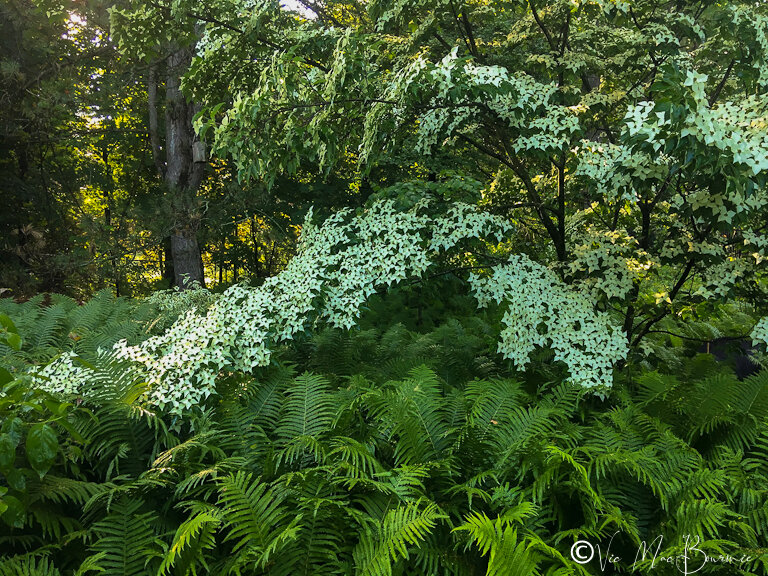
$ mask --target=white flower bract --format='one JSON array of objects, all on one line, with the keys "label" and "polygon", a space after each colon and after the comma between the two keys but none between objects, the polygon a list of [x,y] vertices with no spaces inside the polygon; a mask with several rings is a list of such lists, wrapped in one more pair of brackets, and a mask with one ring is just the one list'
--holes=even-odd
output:
[{"label": "white flower bract", "polygon": [[[311,211],[303,228],[297,254],[283,271],[257,287],[234,285],[215,299],[204,293],[189,297],[191,301],[210,304],[185,311],[169,329],[134,346],[118,341],[113,351],[118,358],[130,360],[149,387],[147,402],[178,415],[196,406],[214,392],[220,372],[247,372],[270,363],[275,346],[322,322],[346,330],[357,323],[362,305],[376,290],[409,278],[419,277],[432,265],[434,256],[470,239],[501,238],[511,228],[508,222],[468,204],[455,203],[443,214],[435,217],[427,214],[428,201],[422,199],[409,210],[399,211],[392,200],[382,200],[356,215],[349,209],[334,214],[319,227],[311,223]],[[557,357],[568,365],[572,380],[585,386],[610,385],[612,364],[626,354],[626,339],[604,314],[595,313],[582,294],[562,284],[552,271],[521,256],[515,256],[488,276],[472,276],[469,281],[482,307],[492,300],[508,305],[499,350],[524,370],[529,352],[536,346],[552,345]],[[57,393],[76,394],[84,390],[89,370],[73,365],[74,353],[67,353],[42,369],[38,385]]]}]

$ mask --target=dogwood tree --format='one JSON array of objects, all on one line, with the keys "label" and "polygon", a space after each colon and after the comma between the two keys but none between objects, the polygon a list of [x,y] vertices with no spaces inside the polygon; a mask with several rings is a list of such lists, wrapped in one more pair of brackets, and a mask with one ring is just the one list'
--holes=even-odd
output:
[{"label": "dogwood tree", "polygon": [[[183,83],[189,98],[203,106],[195,121],[199,136],[237,164],[241,178],[272,182],[280,174],[328,173],[342,162],[356,161],[361,178],[374,186],[385,183],[392,170],[435,191],[446,181],[446,197],[453,197],[455,175],[480,181],[481,205],[513,224],[505,237],[527,254],[515,255],[508,250],[468,277],[481,306],[494,301],[506,307],[500,350],[522,367],[534,345],[550,345],[586,384],[609,384],[607,369],[625,353],[612,339],[618,326],[626,343],[637,347],[646,335],[729,299],[746,296],[758,303],[765,288],[763,270],[768,253],[766,177],[768,166],[768,11],[759,3],[578,1],[566,0],[531,2],[482,1],[302,2],[291,8],[274,1],[215,0],[204,5],[183,0],[144,4],[147,15],[159,10],[173,19],[195,23],[195,57]],[[281,299],[260,290],[249,296],[239,293],[224,297],[208,316],[258,299],[251,322],[263,320],[263,337],[252,345],[268,357],[268,338],[283,338],[281,317],[311,312],[313,298],[272,310]],[[150,368],[175,369],[160,357],[178,353],[177,340],[210,366],[219,366],[204,346],[188,342],[183,322],[168,337],[125,354]],[[361,273],[367,280],[350,293],[316,273],[317,291],[338,304],[339,324],[348,328],[365,294],[381,275]],[[610,337],[589,339],[586,347],[573,345],[572,333],[593,325],[585,309],[605,316]],[[388,250],[356,233],[343,253]],[[336,236],[315,256],[315,267],[339,255]],[[607,341],[609,363],[588,363]],[[433,235],[440,219],[417,226],[418,234]],[[403,269],[396,281],[423,268]],[[239,335],[223,326],[226,342]],[[344,229],[329,221],[326,232]],[[752,337],[761,342],[761,322]],[[211,320],[189,317],[189,325]]]},{"label": "dogwood tree", "polygon": [[[519,233],[534,239],[532,253],[567,281],[583,286],[604,309],[620,310],[628,339],[635,344],[667,316],[696,312],[697,306],[763,289],[758,276],[767,256],[766,213],[768,42],[768,13],[762,3],[562,1],[306,2],[295,12],[275,2],[215,2],[199,15],[207,23],[186,86],[207,107],[198,119],[198,128],[219,153],[235,159],[242,177],[267,179],[313,167],[328,173],[340,160],[355,157],[361,172],[374,180],[383,167],[396,165],[436,177],[452,168],[484,181],[487,206],[517,222]],[[193,11],[181,2],[175,5],[181,13]]]}]

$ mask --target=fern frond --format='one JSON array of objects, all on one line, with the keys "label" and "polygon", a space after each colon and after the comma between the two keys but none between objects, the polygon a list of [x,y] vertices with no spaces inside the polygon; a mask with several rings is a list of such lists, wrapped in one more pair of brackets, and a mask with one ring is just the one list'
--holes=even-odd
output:
[{"label": "fern frond", "polygon": [[345,538],[353,537],[354,532],[344,526],[343,520],[344,501],[333,497],[327,491],[328,486],[323,482],[314,483],[310,481],[302,490],[299,499],[299,513],[303,518],[296,535],[296,539],[291,545],[291,549],[281,557],[281,562],[273,567],[270,572],[278,576],[304,576],[345,574],[341,559]]},{"label": "fern frond", "polygon": [[97,538],[91,549],[96,554],[102,554],[98,560],[93,559],[93,565],[103,569],[104,576],[144,576],[157,571],[150,569],[150,564],[161,556],[162,544],[152,527],[156,517],[155,512],[138,513],[143,503],[139,501],[121,500],[115,504],[107,516],[93,525],[93,530]]},{"label": "fern frond", "polygon": [[555,438],[559,425],[566,415],[562,410],[555,408],[539,405],[526,407],[516,407],[509,415],[508,422],[503,426],[494,426],[487,431],[492,434],[490,440],[497,458],[497,466],[501,468],[508,465],[510,460],[520,455],[531,447],[552,442]]},{"label": "fern frond", "polygon": [[529,546],[524,540],[518,541],[516,524],[535,514],[535,507],[529,503],[524,503],[502,516],[492,520],[483,513],[475,513],[468,516],[463,524],[454,529],[454,532],[468,532],[470,539],[470,543],[478,547],[482,556],[490,556],[486,575],[503,576],[522,576],[539,574],[538,567],[540,556],[534,552],[528,550]]},{"label": "fern frond", "polygon": [[47,556],[24,555],[24,556],[0,559],[0,573],[4,576],[61,576],[61,573]]},{"label": "fern frond", "polygon": [[280,415],[280,422],[275,432],[278,439],[281,443],[286,444],[296,438],[304,436],[316,437],[329,430],[334,414],[333,397],[330,392],[327,380],[321,376],[306,373],[301,376],[297,377],[286,393],[286,400]]},{"label": "fern frond", "polygon": [[216,545],[215,536],[216,531],[221,522],[221,515],[220,511],[211,506],[205,506],[202,510],[198,510],[179,526],[158,570],[158,574],[162,576],[172,573],[183,575],[196,574],[195,567],[199,562],[208,573],[209,571],[205,558],[205,551],[214,549]]},{"label": "fern frond", "polygon": [[734,515],[723,502],[700,499],[692,499],[681,502],[675,512],[675,532],[681,537],[689,535],[692,537],[697,536],[703,539],[708,538],[717,538],[719,529]]},{"label": "fern frond", "polygon": [[396,436],[394,451],[396,465],[425,463],[440,457],[452,443],[438,377],[433,371],[424,365],[411,370],[407,379],[396,382],[388,382],[384,389],[370,393],[366,400],[373,413],[390,436]]},{"label": "fern frond", "polygon": [[48,502],[56,504],[72,503],[82,507],[94,496],[104,490],[103,485],[94,482],[90,482],[48,474],[40,482],[39,486],[36,491],[42,499]]},{"label": "fern frond", "polygon": [[228,531],[224,541],[235,541],[233,552],[236,557],[233,562],[238,563],[250,560],[261,566],[265,565],[273,554],[296,536],[297,528],[302,516],[294,515],[283,505],[282,496],[270,489],[258,479],[253,480],[251,475],[241,471],[236,474],[219,479],[219,503],[222,513],[223,527]]},{"label": "fern frond", "polygon": [[353,478],[370,478],[384,471],[381,464],[376,458],[369,447],[352,438],[340,436],[330,441],[330,450],[326,456],[327,462],[337,462],[336,467],[337,473]]},{"label": "fern frond", "polygon": [[388,512],[380,524],[373,526],[367,526],[354,552],[355,563],[360,576],[392,576],[393,566],[399,559],[409,559],[409,548],[419,546],[436,526],[438,521],[446,517],[432,501],[422,508],[420,501],[399,506]]},{"label": "fern frond", "polygon": [[289,367],[280,370],[261,381],[250,382],[247,389],[247,404],[253,422],[266,430],[273,430],[277,427],[281,410],[284,402],[284,393],[294,380],[294,371]]},{"label": "fern frond", "polygon": [[505,426],[509,424],[515,408],[519,407],[522,393],[520,383],[513,380],[477,380],[467,384],[464,393],[469,403],[468,414],[468,424],[476,428],[483,439],[494,426]]}]

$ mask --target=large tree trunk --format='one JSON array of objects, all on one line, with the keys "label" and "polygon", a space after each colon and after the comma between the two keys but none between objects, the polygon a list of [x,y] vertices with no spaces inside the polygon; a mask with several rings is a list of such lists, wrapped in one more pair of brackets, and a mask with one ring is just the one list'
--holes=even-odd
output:
[{"label": "large tree trunk", "polygon": [[175,278],[175,282],[178,287],[184,288],[188,286],[191,281],[199,281],[202,285],[204,278],[200,249],[197,241],[196,236],[193,232],[181,230],[175,233],[171,236],[171,243]]},{"label": "large tree trunk", "polygon": [[[184,290],[191,282],[205,283],[200,247],[197,238],[201,217],[199,204],[197,200],[197,191],[202,181],[205,163],[193,160],[193,145],[195,138],[192,122],[196,106],[186,100],[180,89],[181,77],[188,68],[192,59],[193,47],[185,47],[175,51],[167,60],[165,126],[165,164],[163,168],[163,175],[169,193],[173,196],[174,220],[170,241],[175,284]],[[150,113],[151,123],[157,124]]]}]

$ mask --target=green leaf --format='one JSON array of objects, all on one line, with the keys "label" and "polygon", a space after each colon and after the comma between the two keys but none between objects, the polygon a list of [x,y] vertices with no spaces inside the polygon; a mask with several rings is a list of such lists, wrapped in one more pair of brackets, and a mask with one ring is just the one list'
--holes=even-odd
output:
[{"label": "green leaf", "polygon": [[54,399],[48,398],[43,399],[43,403],[49,411],[57,416],[61,416],[65,414],[68,408],[72,406],[72,404],[67,402],[60,402]]},{"label": "green leaf", "polygon": [[9,435],[14,443],[14,447],[17,447],[22,437],[23,423],[21,419],[17,417],[9,419],[5,420],[0,428],[0,433]]},{"label": "green leaf", "polygon": [[0,469],[10,468],[13,464],[15,460],[16,450],[16,443],[14,443],[13,439],[9,434],[0,434]]},{"label": "green leaf", "polygon": [[14,376],[6,369],[2,367],[0,367],[0,386],[4,385],[13,380]]},{"label": "green leaf", "polygon": [[19,528],[23,527],[24,523],[25,509],[23,503],[17,498],[13,496],[3,496],[3,504],[5,505],[5,509],[0,517],[7,525]]},{"label": "green leaf", "polygon": [[32,468],[39,473],[40,478],[43,478],[54,462],[59,446],[56,434],[51,427],[44,423],[40,423],[33,426],[27,437],[26,444],[27,457]]},{"label": "green leaf", "polygon": [[75,442],[84,443],[85,441],[82,435],[80,434],[75,426],[64,418],[60,418],[56,420],[57,425],[64,429]]},{"label": "green leaf", "polygon": [[21,343],[22,341],[19,335],[15,333],[11,333],[4,339],[8,346],[17,351],[21,350]]},{"label": "green leaf", "polygon": [[11,468],[11,469],[3,471],[9,486],[18,492],[24,492],[26,489],[26,478],[23,471],[19,470],[15,468]]},{"label": "green leaf", "polygon": [[17,334],[18,332],[13,322],[10,317],[4,314],[0,314],[0,324],[7,332]]}]

